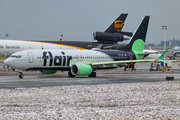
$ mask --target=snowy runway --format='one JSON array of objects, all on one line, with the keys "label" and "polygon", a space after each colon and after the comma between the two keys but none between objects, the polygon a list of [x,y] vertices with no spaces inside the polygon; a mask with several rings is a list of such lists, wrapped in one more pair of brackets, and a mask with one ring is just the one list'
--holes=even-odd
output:
[{"label": "snowy runway", "polygon": [[13,119],[17,120],[22,119],[71,119],[121,119],[133,119],[137,120],[142,119],[175,119],[175,120],[180,118],[180,81],[175,81],[171,83],[166,82],[154,83],[135,83],[113,84],[100,85],[68,86],[53,87],[31,88],[5,89],[0,89],[0,119]]}]

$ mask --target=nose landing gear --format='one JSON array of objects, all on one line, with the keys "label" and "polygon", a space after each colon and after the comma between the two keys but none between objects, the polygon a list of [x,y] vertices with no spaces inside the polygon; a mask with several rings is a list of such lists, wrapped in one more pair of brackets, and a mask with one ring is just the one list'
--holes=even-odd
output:
[{"label": "nose landing gear", "polygon": [[19,77],[21,80],[24,76],[22,72],[19,72]]}]

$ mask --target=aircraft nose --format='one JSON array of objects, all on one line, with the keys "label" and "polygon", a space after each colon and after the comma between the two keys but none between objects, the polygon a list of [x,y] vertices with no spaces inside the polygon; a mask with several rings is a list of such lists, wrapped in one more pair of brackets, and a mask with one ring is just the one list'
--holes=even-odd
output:
[{"label": "aircraft nose", "polygon": [[13,62],[14,61],[9,58],[7,58],[4,62],[4,64],[10,67],[12,67],[13,63]]}]

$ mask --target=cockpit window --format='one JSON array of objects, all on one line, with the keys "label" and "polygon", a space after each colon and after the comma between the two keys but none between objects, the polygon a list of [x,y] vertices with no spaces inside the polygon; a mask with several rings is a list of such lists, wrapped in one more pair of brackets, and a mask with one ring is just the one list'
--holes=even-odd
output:
[{"label": "cockpit window", "polygon": [[21,56],[19,55],[12,55],[11,58],[21,58]]},{"label": "cockpit window", "polygon": [[15,58],[15,56],[13,55],[10,57]]}]

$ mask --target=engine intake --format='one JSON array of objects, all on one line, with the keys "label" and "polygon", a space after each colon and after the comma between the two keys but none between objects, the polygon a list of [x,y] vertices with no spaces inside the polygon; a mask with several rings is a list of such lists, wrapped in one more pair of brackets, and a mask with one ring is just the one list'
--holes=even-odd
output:
[{"label": "engine intake", "polygon": [[78,64],[73,64],[71,68],[71,73],[74,75],[90,75],[92,72],[92,67],[90,65],[81,63],[76,63]]}]

